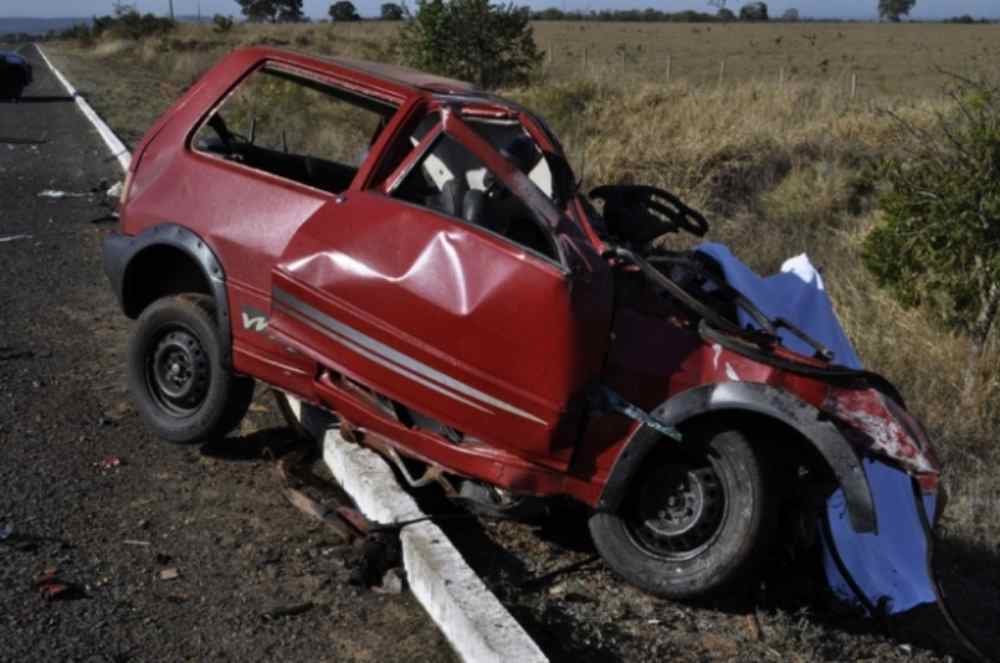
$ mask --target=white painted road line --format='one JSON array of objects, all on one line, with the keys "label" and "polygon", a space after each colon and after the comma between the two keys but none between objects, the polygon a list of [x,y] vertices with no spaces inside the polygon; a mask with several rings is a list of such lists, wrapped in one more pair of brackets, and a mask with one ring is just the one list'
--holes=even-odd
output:
[{"label": "white painted road line", "polygon": [[84,115],[93,125],[105,143],[124,171],[128,170],[131,160],[131,155],[129,150],[72,85],[52,63],[46,55],[40,44],[34,43],[35,47],[49,68],[74,100]]},{"label": "white painted road line", "polygon": [[[410,589],[452,645],[461,659],[469,663],[547,663],[548,658],[469,566],[441,529],[430,521],[405,526],[400,533],[404,565]],[[369,519],[385,524],[420,518],[425,516],[412,498],[399,485],[388,463],[374,452],[343,440],[338,431],[325,427],[322,416],[304,416],[301,402],[289,395],[288,400],[294,414],[312,434],[323,441],[324,460],[342,486]],[[306,412],[317,414],[318,410],[314,408]]]}]

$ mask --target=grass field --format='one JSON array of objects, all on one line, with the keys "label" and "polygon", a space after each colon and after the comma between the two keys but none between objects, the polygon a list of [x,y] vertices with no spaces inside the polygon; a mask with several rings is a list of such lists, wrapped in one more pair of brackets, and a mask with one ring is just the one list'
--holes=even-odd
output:
[{"label": "grass field", "polygon": [[[846,329],[870,368],[884,373],[900,386],[912,409],[926,422],[946,464],[946,485],[951,498],[945,520],[940,562],[958,594],[985,604],[983,620],[1000,611],[1000,483],[994,470],[1000,463],[1000,378],[997,373],[1000,346],[994,333],[975,396],[963,397],[962,384],[969,351],[966,340],[935,327],[924,311],[906,311],[875,286],[859,260],[861,240],[877,218],[868,164],[891,151],[895,126],[883,111],[887,108],[921,125],[946,106],[941,69],[962,73],[996,72],[1000,63],[1000,26],[832,24],[741,25],[540,23],[534,27],[541,47],[551,52],[535,84],[506,92],[546,117],[563,140],[574,167],[588,185],[609,182],[643,182],[671,189],[710,214],[712,240],[729,243],[743,259],[760,271],[774,270],[784,258],[806,251],[821,268]],[[343,54],[394,61],[393,24],[365,23],[350,25],[317,25],[246,28],[221,36],[204,27],[185,26],[172,36],[143,43],[106,42],[85,48],[72,42],[46,45],[55,60],[126,142],[134,144],[155,118],[218,57],[238,44],[265,43],[321,54]]]}]

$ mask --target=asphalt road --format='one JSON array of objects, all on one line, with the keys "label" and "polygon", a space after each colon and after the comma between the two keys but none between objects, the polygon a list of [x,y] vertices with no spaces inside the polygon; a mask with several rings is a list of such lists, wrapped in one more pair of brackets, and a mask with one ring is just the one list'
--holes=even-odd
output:
[{"label": "asphalt road", "polygon": [[[128,400],[124,377],[124,355],[130,324],[118,310],[100,266],[100,238],[114,226],[104,191],[122,176],[99,137],[63,91],[32,46],[22,51],[34,64],[36,81],[20,104],[0,103],[0,661],[308,660],[451,661],[454,654],[411,595],[380,595],[348,585],[348,572],[331,552],[333,535],[285,503],[266,457],[291,439],[263,395],[238,435],[199,448],[170,446],[146,432]],[[51,568],[69,590],[49,600],[35,580]],[[39,196],[45,190],[71,194],[60,198]]]}]

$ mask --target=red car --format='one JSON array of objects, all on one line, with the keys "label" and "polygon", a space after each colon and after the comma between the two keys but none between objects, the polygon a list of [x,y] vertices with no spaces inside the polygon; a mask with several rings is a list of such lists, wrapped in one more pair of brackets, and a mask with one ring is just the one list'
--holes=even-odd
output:
[{"label": "red car", "polygon": [[[919,566],[902,574],[922,598],[935,591],[922,551],[935,516],[939,469],[923,432],[891,385],[875,374],[834,364],[823,345],[783,320],[771,320],[725,281],[717,264],[703,254],[643,251],[648,240],[666,225],[704,235],[704,219],[668,193],[640,186],[601,187],[601,212],[582,194],[557,138],[533,112],[466,84],[389,65],[310,57],[267,49],[236,50],[203,77],[148,132],[135,152],[121,199],[121,230],[105,240],[105,268],[126,315],[137,319],[127,367],[133,398],[150,428],[172,442],[193,442],[224,435],[245,415],[255,379],[340,416],[344,435],[389,457],[416,460],[450,490],[504,511],[531,497],[569,496],[593,508],[590,529],[598,551],[627,581],[666,597],[693,597],[717,592],[753,575],[771,547],[802,528],[822,539],[832,585],[851,588],[855,600],[872,611],[907,605],[870,565]],[[887,523],[898,523],[919,541],[899,560],[882,553]],[[780,340],[791,334],[810,345],[810,356],[791,351]],[[883,494],[883,474],[904,491]]]}]

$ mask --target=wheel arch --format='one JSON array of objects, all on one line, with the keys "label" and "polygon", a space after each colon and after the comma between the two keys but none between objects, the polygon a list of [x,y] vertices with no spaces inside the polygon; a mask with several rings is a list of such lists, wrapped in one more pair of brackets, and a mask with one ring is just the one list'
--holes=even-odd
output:
[{"label": "wheel arch", "polygon": [[[671,398],[649,413],[660,422],[670,426],[681,427],[704,416],[727,414],[738,417],[762,419],[795,431],[819,456],[844,492],[849,516],[854,529],[859,532],[871,532],[877,530],[873,497],[859,454],[824,413],[787,392],[764,384],[735,382],[694,387]],[[626,442],[614,464],[597,506],[601,511],[616,511],[626,496],[632,480],[653,448],[664,443],[663,436],[646,426],[640,426]]]},{"label": "wheel arch", "polygon": [[129,318],[136,319],[148,305],[160,297],[187,292],[199,292],[210,295],[214,299],[216,307],[216,319],[223,344],[223,362],[231,366],[232,336],[226,278],[221,262],[205,241],[195,233],[179,225],[170,223],[154,226],[133,237],[115,233],[106,238],[104,244],[104,259],[105,269],[123,311]]}]

